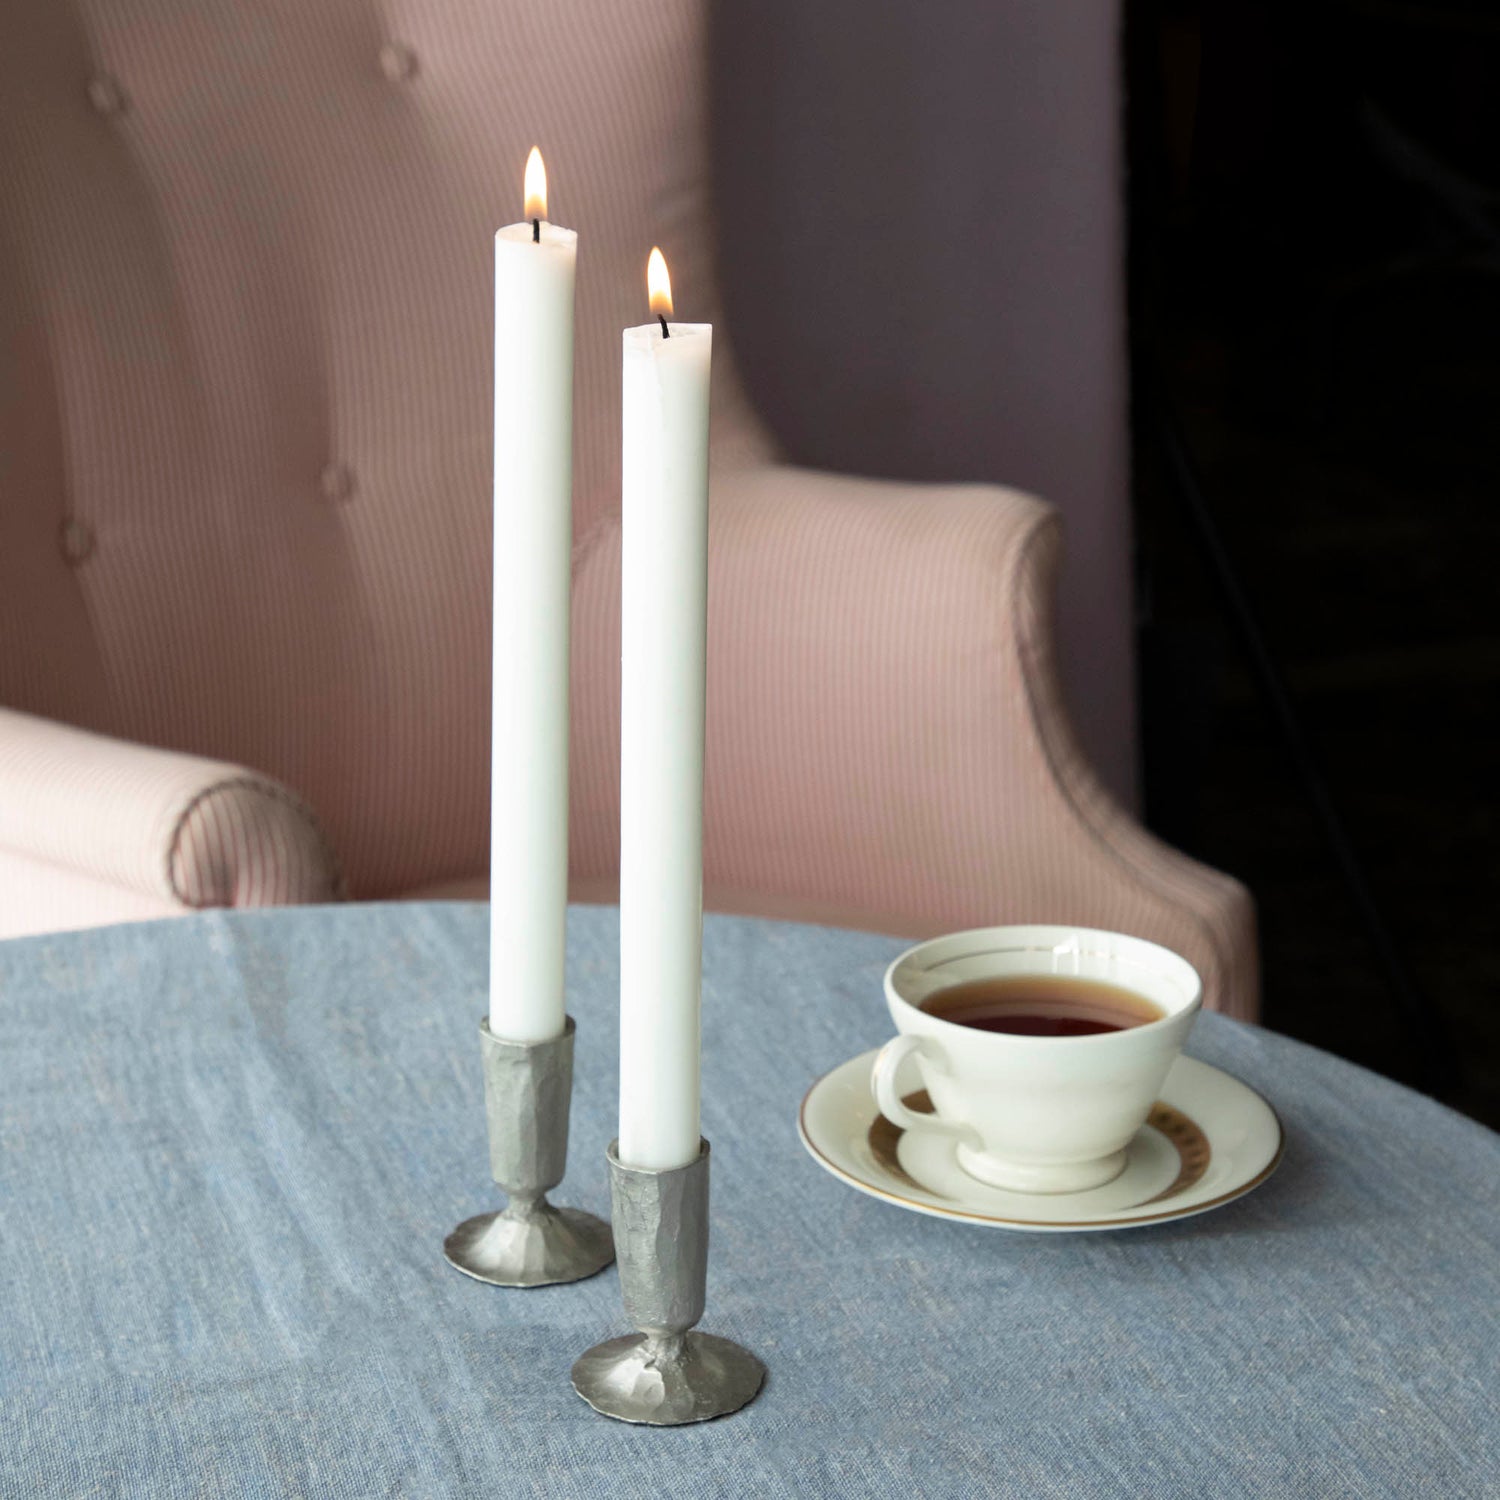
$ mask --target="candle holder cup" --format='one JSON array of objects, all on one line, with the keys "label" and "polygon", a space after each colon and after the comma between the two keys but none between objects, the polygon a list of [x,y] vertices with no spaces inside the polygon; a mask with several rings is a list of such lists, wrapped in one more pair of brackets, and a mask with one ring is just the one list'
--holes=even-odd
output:
[{"label": "candle holder cup", "polygon": [[570,1372],[574,1389],[596,1410],[615,1419],[646,1425],[682,1425],[726,1415],[747,1405],[762,1387],[767,1370],[758,1358],[735,1342],[694,1329],[705,1308],[708,1231],[709,1145],[703,1141],[697,1158],[682,1169],[638,1169],[620,1163],[617,1141],[609,1149],[613,1219],[626,1317],[640,1331],[595,1345],[578,1359]]},{"label": "candle holder cup", "polygon": [[610,1226],[591,1214],[550,1204],[545,1194],[562,1181],[566,1165],[575,1024],[570,1016],[560,1037],[537,1043],[511,1042],[492,1035],[486,1018],[479,1022],[492,1176],[509,1199],[502,1210],[473,1217],[458,1225],[443,1242],[445,1259],[462,1273],[497,1286],[528,1287],[576,1281],[596,1274],[615,1258]]}]

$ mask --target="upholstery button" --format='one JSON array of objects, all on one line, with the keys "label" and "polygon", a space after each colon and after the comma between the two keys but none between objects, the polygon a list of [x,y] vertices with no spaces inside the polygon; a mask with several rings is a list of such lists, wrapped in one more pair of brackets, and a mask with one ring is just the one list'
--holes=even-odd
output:
[{"label": "upholstery button", "polygon": [[76,518],[66,518],[59,526],[59,547],[64,559],[76,567],[89,557],[93,550],[95,540],[93,531],[86,523]]},{"label": "upholstery button", "polygon": [[320,477],[320,490],[325,499],[334,503],[343,503],[351,499],[355,489],[355,481],[353,473],[345,464],[330,461],[324,468]]},{"label": "upholstery button", "polygon": [[97,113],[104,116],[113,116],[124,112],[128,104],[127,97],[118,81],[108,74],[98,74],[90,79],[87,86],[87,92],[90,103]]},{"label": "upholstery button", "polygon": [[411,48],[403,44],[391,42],[382,46],[379,56],[380,66],[386,78],[393,82],[411,81],[415,77],[418,71],[418,60]]}]

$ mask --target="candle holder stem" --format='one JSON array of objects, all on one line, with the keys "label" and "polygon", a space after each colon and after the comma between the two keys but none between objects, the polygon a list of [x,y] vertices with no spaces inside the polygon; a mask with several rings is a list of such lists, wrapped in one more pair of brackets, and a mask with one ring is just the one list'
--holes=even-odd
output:
[{"label": "candle holder stem", "polygon": [[732,1413],[751,1401],[762,1386],[767,1371],[756,1356],[732,1341],[694,1329],[705,1308],[708,1237],[709,1144],[703,1141],[697,1159],[681,1169],[654,1170],[629,1167],[619,1162],[616,1141],[609,1150],[614,1227],[626,1316],[639,1332],[603,1342],[583,1354],[572,1367],[573,1388],[597,1411],[620,1420],[647,1425],[683,1425]]},{"label": "candle holder stem", "polygon": [[566,1165],[575,1024],[570,1016],[560,1037],[539,1043],[510,1042],[492,1035],[486,1018],[479,1022],[492,1176],[509,1199],[504,1209],[470,1218],[457,1226],[444,1241],[444,1258],[460,1272],[497,1286],[528,1287],[576,1281],[598,1273],[615,1258],[610,1226],[591,1214],[550,1204],[545,1194],[562,1181]]}]

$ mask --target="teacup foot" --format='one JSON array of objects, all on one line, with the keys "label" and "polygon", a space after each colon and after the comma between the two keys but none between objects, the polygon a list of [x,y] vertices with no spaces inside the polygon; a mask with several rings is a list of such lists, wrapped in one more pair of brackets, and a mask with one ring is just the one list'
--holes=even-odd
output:
[{"label": "teacup foot", "polygon": [[961,1142],[957,1148],[957,1163],[968,1174],[986,1185],[1014,1192],[1041,1194],[1057,1194],[1087,1191],[1112,1181],[1124,1171],[1128,1153],[1123,1149],[1091,1161],[1079,1163],[1031,1165],[1003,1161]]}]

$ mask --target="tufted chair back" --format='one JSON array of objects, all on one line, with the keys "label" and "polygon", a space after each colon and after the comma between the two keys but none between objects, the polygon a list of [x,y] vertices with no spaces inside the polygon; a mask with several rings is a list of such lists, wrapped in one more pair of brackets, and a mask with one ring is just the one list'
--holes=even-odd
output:
[{"label": "tufted chair back", "polygon": [[[492,230],[519,217],[523,158],[539,142],[550,167],[553,218],[579,230],[574,548],[580,563],[618,512],[619,329],[644,320],[644,256],[658,242],[669,257],[682,316],[711,321],[717,314],[707,227],[701,0],[394,0],[16,0],[0,48],[0,546],[0,702],[69,723],[255,766],[294,787],[320,811],[357,895],[381,895],[485,867],[487,836]],[[575,868],[607,870],[614,856],[615,748],[601,740],[574,757]],[[733,451],[763,446],[716,339],[716,445]],[[618,669],[600,611],[575,626],[575,698]]]}]

